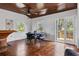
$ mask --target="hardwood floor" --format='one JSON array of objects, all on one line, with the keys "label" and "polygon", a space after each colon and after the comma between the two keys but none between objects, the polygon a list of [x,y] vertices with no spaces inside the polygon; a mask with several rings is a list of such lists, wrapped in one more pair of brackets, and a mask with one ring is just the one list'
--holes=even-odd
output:
[{"label": "hardwood floor", "polygon": [[75,48],[75,46],[73,46],[61,43],[55,42],[51,42],[47,41],[37,42],[35,45],[34,43],[26,44],[25,40],[16,40],[18,41],[14,41],[9,43],[11,46],[6,47],[8,48],[6,52],[0,54],[0,56],[63,56],[64,54],[65,48],[67,47],[76,49]]}]

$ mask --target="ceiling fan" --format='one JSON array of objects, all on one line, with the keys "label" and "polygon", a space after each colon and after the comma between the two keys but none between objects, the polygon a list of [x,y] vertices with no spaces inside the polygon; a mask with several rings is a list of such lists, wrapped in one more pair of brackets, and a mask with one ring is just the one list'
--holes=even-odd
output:
[{"label": "ceiling fan", "polygon": [[28,15],[33,15],[31,14],[36,15],[41,15],[46,14],[47,11],[48,10],[44,8],[44,3],[38,3],[36,4],[36,8],[34,9],[29,8],[28,6],[22,3],[16,3],[16,5],[19,9],[20,7],[20,11],[21,10],[23,14]]}]

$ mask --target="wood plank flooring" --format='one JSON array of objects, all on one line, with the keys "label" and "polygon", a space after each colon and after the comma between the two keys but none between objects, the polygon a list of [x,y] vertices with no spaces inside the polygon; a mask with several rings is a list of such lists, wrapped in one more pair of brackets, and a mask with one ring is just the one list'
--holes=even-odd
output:
[{"label": "wood plank flooring", "polygon": [[63,56],[64,54],[65,48],[67,47],[76,49],[75,48],[75,46],[72,46],[61,43],[55,42],[51,42],[47,41],[37,42],[35,45],[34,43],[26,44],[25,40],[16,40],[18,41],[14,41],[9,43],[11,46],[6,47],[8,48],[6,52],[0,54],[0,56]]}]

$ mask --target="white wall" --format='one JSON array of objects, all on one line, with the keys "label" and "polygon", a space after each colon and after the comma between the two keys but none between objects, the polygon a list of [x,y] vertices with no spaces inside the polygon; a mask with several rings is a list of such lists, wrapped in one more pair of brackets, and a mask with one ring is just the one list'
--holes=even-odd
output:
[{"label": "white wall", "polygon": [[28,31],[27,27],[29,26],[27,26],[30,19],[30,18],[27,17],[27,16],[17,13],[6,10],[2,9],[0,9],[0,30],[5,30],[6,29],[5,26],[5,21],[6,19],[10,19],[14,21],[14,26],[13,26],[15,31],[16,29],[18,32],[17,26],[20,22],[24,23],[26,33]]},{"label": "white wall", "polygon": [[68,17],[76,16],[77,14],[77,10],[76,9],[72,10],[62,12],[49,15],[36,18],[31,19],[33,20],[32,23],[32,28],[33,26],[32,30],[34,31],[37,27],[36,25],[38,25],[35,23],[39,23],[43,24],[43,26],[45,30],[45,32],[51,35],[52,35],[54,41],[55,39],[55,37],[56,33],[55,35],[56,31],[56,21],[54,20],[60,19],[64,19]]},{"label": "white wall", "polygon": [[77,42],[77,46],[79,49],[79,5],[78,3],[78,8],[77,13],[78,11],[77,15],[78,13],[78,19],[76,21],[76,30]]},{"label": "white wall", "polygon": [[11,38],[9,37],[11,39],[8,39],[8,43],[10,41],[18,40],[20,38],[25,38],[25,34],[23,34],[26,33],[31,30],[30,25],[31,27],[30,22],[30,18],[29,18],[25,15],[24,15],[14,12],[2,9],[0,9],[0,30],[6,30],[5,26],[6,28],[5,21],[6,19],[10,19],[14,21],[14,24],[13,29],[17,31],[18,31],[17,25],[21,22],[23,23],[25,28],[24,32],[24,33],[16,33],[18,34],[14,36],[11,36]]}]

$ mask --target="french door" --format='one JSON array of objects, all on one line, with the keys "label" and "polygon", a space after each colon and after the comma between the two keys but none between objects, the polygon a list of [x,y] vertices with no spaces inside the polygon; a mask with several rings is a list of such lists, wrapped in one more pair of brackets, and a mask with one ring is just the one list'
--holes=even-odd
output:
[{"label": "french door", "polygon": [[66,17],[68,18],[57,19],[56,22],[56,41],[66,43],[74,44],[74,17]]}]

